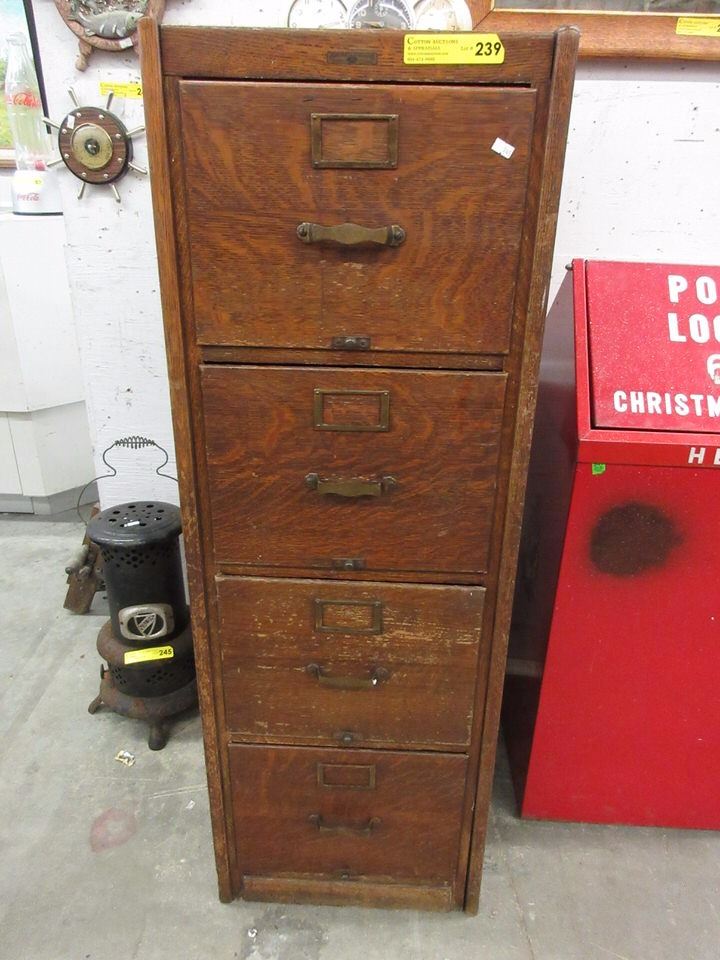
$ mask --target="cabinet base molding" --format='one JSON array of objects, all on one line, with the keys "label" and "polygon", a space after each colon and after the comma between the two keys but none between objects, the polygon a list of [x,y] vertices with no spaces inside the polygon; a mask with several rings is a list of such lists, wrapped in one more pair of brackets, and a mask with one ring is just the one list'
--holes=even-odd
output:
[{"label": "cabinet base molding", "polygon": [[368,906],[390,909],[410,909],[443,912],[448,912],[457,908],[450,886],[420,886],[352,880],[344,881],[297,878],[270,878],[245,876],[240,896],[242,900],[334,906]]}]

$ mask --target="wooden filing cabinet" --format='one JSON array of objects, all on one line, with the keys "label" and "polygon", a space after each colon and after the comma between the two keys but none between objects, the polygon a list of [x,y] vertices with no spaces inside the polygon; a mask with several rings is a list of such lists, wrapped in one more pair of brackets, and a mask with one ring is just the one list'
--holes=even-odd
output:
[{"label": "wooden filing cabinet", "polygon": [[163,27],[141,24],[143,73],[167,344],[220,897],[476,910],[538,366],[578,34],[504,35],[504,64],[406,65],[403,34],[377,31],[319,32]]}]

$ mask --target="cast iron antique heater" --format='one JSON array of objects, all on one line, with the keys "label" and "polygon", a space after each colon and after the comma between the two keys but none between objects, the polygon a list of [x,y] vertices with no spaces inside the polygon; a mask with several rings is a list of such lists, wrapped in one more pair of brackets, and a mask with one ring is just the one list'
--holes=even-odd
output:
[{"label": "cast iron antique heater", "polygon": [[161,750],[168,740],[167,719],[197,704],[197,692],[191,630],[185,595],[179,544],[181,529],[179,510],[170,503],[136,503],[121,504],[101,512],[88,523],[88,538],[101,549],[111,619],[100,629],[97,642],[98,653],[108,665],[101,668],[100,692],[87,709],[93,715],[103,703],[117,714],[149,722],[149,749]]}]

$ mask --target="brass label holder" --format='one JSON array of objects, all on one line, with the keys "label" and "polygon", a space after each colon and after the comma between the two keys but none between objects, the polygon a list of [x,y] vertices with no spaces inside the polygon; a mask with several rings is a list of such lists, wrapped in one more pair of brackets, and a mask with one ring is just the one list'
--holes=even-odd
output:
[{"label": "brass label holder", "polygon": [[[317,169],[395,169],[398,165],[399,120],[398,114],[311,113],[311,137],[312,165]],[[343,123],[349,126],[360,123],[372,123],[385,125],[386,131],[386,156],[382,158],[362,157],[362,148],[358,147],[360,153],[356,158],[327,156],[324,151],[323,126],[331,123]]]},{"label": "brass label holder", "polygon": [[317,766],[317,782],[319,787],[330,789],[337,789],[374,790],[376,785],[376,768],[374,764],[333,764],[320,762]]},{"label": "brass label holder", "polygon": [[[385,432],[389,430],[390,422],[390,391],[358,390],[330,390],[318,388],[314,390],[313,405],[313,429],[343,432]],[[379,402],[379,418],[377,423],[328,423],[325,419],[325,401],[327,397],[376,397]]]},{"label": "brass label holder", "polygon": [[[329,600],[317,598],[313,600],[314,610],[314,628],[316,632],[361,635],[378,635],[383,633],[383,602],[368,600]],[[370,624],[365,626],[326,624],[325,619],[326,610],[331,607],[338,608],[367,608],[370,613]]]}]

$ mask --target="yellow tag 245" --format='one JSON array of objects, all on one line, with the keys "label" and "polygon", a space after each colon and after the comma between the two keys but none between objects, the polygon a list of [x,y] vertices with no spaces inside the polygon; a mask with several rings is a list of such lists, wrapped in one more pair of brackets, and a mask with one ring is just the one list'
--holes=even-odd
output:
[{"label": "yellow tag 245", "polygon": [[404,38],[404,64],[409,65],[437,65],[441,64],[456,65],[466,64],[480,66],[502,64],[505,59],[505,50],[501,40],[497,34],[468,33],[429,33],[406,34]]},{"label": "yellow tag 245", "polygon": [[125,666],[140,663],[174,658],[174,650],[172,646],[163,646],[161,647],[147,648],[134,651],[127,651],[124,655],[124,662]]}]

